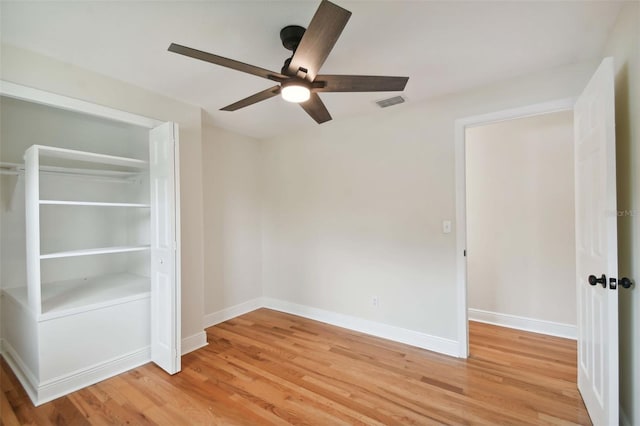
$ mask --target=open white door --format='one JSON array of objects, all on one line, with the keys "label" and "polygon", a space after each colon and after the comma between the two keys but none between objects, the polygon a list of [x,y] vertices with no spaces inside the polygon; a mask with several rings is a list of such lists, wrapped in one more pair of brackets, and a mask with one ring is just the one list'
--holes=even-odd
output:
[{"label": "open white door", "polygon": [[150,167],[151,243],[151,360],[170,374],[180,371],[180,295],[178,271],[176,191],[176,160],[175,149],[177,142],[177,125],[169,122],[150,130]]},{"label": "open white door", "polygon": [[618,356],[617,231],[614,96],[614,74],[612,58],[605,58],[576,103],[574,110],[575,150],[575,183],[576,247],[578,330],[578,387],[594,425],[619,425]]}]

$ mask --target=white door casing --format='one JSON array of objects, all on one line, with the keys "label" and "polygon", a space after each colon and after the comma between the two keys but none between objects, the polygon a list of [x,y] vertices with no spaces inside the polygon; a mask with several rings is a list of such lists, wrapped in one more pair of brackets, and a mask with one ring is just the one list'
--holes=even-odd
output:
[{"label": "white door casing", "polygon": [[177,141],[177,124],[167,122],[151,130],[149,134],[150,142],[149,172],[150,176],[151,234],[151,360],[172,375],[180,370],[180,339],[179,318],[180,312],[179,283],[177,257],[177,226],[175,170],[176,155],[175,148]]},{"label": "white door casing", "polygon": [[[602,62],[574,106],[576,266],[578,343],[578,386],[594,425],[617,425],[619,421],[618,380],[618,300],[617,281],[617,228],[614,97],[614,74],[612,58],[606,58]],[[602,281],[590,286],[587,278],[591,275]]]}]

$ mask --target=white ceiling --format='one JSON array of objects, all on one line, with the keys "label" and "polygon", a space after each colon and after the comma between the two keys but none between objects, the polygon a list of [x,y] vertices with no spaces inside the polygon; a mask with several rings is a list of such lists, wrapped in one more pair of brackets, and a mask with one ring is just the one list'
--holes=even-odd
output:
[{"label": "white ceiling", "polygon": [[[300,107],[276,97],[235,112],[217,111],[222,107],[273,85],[271,81],[167,52],[168,44],[174,42],[276,71],[290,52],[283,48],[279,39],[280,28],[292,24],[307,26],[320,1],[236,1],[145,1],[1,2],[1,36],[3,42],[41,53],[204,108],[217,126],[258,138],[270,137],[292,129],[318,126]],[[397,75],[410,77],[404,94],[410,103],[535,71],[597,58],[621,5],[614,1],[469,1],[359,1],[333,0],[337,4],[354,13],[320,73],[327,74]],[[375,102],[397,93],[321,93],[321,97],[335,120],[377,109]]]}]

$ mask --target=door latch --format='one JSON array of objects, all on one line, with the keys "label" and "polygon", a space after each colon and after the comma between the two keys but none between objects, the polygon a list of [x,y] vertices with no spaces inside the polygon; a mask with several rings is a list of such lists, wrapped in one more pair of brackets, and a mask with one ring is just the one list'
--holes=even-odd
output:
[{"label": "door latch", "polygon": [[[630,288],[633,284],[633,283],[629,278],[625,277],[624,277],[619,280],[619,281],[615,278],[609,278],[609,289],[614,290],[618,289],[617,288],[619,282],[619,285],[626,289]],[[591,285],[591,280],[590,278],[590,283]]]}]

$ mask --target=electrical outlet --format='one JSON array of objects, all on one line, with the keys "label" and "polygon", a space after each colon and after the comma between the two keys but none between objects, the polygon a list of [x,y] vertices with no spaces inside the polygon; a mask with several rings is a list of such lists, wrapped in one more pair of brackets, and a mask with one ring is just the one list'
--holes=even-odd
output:
[{"label": "electrical outlet", "polygon": [[379,306],[379,298],[377,296],[373,296],[371,300],[372,306],[376,308],[380,307]]}]

